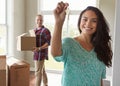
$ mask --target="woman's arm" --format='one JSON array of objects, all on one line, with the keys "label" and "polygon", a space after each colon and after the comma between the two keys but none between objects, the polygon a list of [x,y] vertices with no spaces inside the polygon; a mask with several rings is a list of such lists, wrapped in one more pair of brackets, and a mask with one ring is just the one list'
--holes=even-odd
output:
[{"label": "woman's arm", "polygon": [[59,2],[57,5],[56,9],[54,11],[55,22],[53,35],[51,41],[51,54],[55,57],[56,56],[60,56],[62,53],[62,46],[61,37],[63,24],[65,19],[65,15],[66,15],[65,11],[68,6],[68,4],[67,3]]}]

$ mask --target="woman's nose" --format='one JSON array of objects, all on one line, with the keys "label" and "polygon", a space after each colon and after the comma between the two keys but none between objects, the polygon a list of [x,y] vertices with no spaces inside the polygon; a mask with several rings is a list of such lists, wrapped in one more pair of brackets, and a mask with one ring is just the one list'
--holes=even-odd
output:
[{"label": "woman's nose", "polygon": [[90,27],[91,26],[91,22],[89,21],[86,22],[86,27]]}]

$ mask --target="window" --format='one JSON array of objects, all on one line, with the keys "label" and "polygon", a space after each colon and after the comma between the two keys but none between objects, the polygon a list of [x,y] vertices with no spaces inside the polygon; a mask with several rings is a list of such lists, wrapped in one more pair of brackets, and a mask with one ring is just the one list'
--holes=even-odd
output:
[{"label": "window", "polygon": [[[68,36],[73,37],[79,34],[79,32],[77,28],[77,23],[79,15],[81,11],[82,10],[88,6],[90,5],[91,6],[97,6],[97,0],[81,0],[75,1],[78,3],[74,3],[76,2],[73,0],[68,0],[70,1],[64,0],[61,1],[68,2],[69,4],[70,13],[69,16],[68,14],[64,23],[62,37],[64,37]],[[52,34],[54,27],[53,29],[54,24],[54,20],[53,11],[55,8],[57,4],[60,0],[52,0],[52,5],[51,3],[50,5],[51,1],[49,0],[39,0],[38,13],[42,13],[44,16],[44,25],[48,28],[50,29],[51,33]],[[53,60],[53,58],[51,58],[50,52],[49,54],[50,58],[49,59],[51,60],[46,63],[46,67],[49,69],[53,69],[62,70],[62,68],[63,68],[61,64],[63,63],[59,63]],[[50,64],[53,63],[55,64]]]},{"label": "window", "polygon": [[[66,0],[62,0],[62,1],[70,3],[69,4],[69,8],[72,10],[82,10],[88,6],[96,6],[97,2],[96,0],[79,0],[75,2],[74,0],[68,0],[70,1]],[[40,10],[42,10],[46,11],[44,10],[48,11],[49,10],[50,11],[52,10],[56,7],[57,3],[61,0],[52,0],[52,5],[51,3],[50,5],[51,1],[49,0],[44,0],[42,1],[43,5],[42,3],[42,9]]]},{"label": "window", "polygon": [[0,55],[2,55],[6,53],[6,34],[7,36],[6,31],[6,25],[7,27],[6,22],[6,0],[0,0]]},{"label": "window", "polygon": [[[70,3],[69,4],[70,13],[68,17],[67,15],[64,25],[65,30],[64,28],[63,31],[67,33],[64,34],[63,32],[63,37],[66,36],[73,36],[79,34],[77,28],[77,22],[79,15],[81,11],[82,10],[86,8],[88,6],[97,6],[97,0],[84,0],[80,1],[82,0],[77,1],[77,3],[74,2],[74,0],[68,0],[70,1],[64,0],[62,1]],[[42,13],[44,16],[44,21],[45,25],[47,25],[49,27],[53,27],[54,26],[50,26],[54,24],[54,21],[53,11],[55,8],[57,4],[60,0],[52,0],[52,5],[51,3],[50,5],[51,1],[49,0],[39,0],[39,4],[38,9],[39,9],[39,13]],[[52,30],[54,28],[51,28],[51,29]],[[51,21],[52,19],[53,21]]]},{"label": "window", "polygon": [[0,0],[0,24],[5,24],[6,22],[6,0]]}]

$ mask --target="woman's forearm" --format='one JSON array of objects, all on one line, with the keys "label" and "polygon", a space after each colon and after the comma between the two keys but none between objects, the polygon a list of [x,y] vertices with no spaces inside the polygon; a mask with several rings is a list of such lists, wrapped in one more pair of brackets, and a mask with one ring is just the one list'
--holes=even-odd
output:
[{"label": "woman's forearm", "polygon": [[55,24],[54,30],[51,42],[51,54],[54,56],[58,56],[62,54],[62,46],[61,39],[62,29],[62,25],[64,24],[56,23]]},{"label": "woman's forearm", "polygon": [[62,46],[61,39],[62,29],[66,14],[65,10],[67,9],[68,5],[68,3],[63,3],[62,1],[58,3],[57,6],[54,11],[55,23],[54,30],[51,42],[51,54],[55,57],[56,56],[60,56],[62,53]]}]

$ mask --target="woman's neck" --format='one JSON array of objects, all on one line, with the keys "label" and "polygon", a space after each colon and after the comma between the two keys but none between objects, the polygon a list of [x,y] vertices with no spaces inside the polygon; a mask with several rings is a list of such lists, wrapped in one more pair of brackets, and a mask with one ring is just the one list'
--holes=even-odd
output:
[{"label": "woman's neck", "polygon": [[76,37],[75,40],[79,42],[82,47],[88,51],[91,51],[93,48],[93,44],[91,42],[91,38],[87,36],[79,35],[81,36]]},{"label": "woman's neck", "polygon": [[81,34],[78,38],[80,38],[78,39],[87,43],[91,43],[91,37],[90,36],[86,36]]}]

